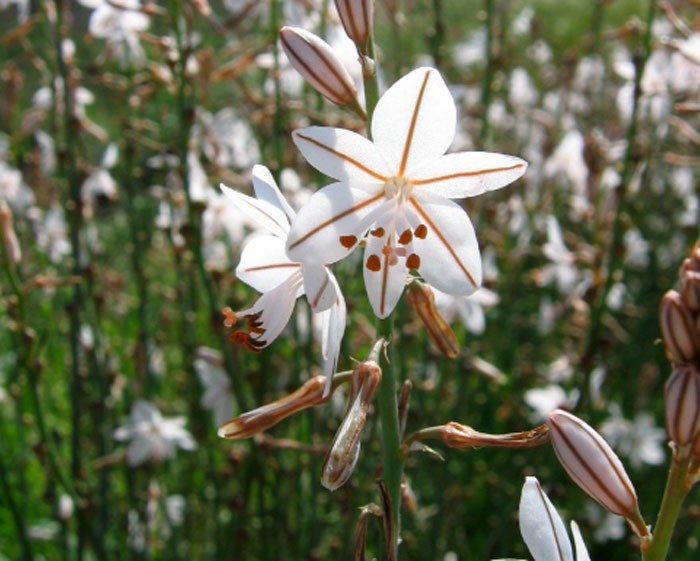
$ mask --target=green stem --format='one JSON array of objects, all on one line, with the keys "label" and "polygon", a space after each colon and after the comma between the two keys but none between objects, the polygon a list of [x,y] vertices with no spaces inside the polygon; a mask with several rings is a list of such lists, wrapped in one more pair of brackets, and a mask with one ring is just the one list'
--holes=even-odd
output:
[{"label": "green stem", "polygon": [[4,501],[8,506],[17,530],[17,535],[22,551],[22,559],[26,561],[31,561],[33,557],[32,549],[24,519],[18,503],[15,499],[8,475],[8,469],[3,460],[5,453],[5,449],[0,452],[0,487]]},{"label": "green stem", "polygon": [[[401,485],[402,481],[404,464],[401,452],[401,443],[397,396],[397,379],[394,367],[394,360],[385,360],[378,362],[382,367],[382,377],[378,393],[378,407],[382,430],[382,436],[383,476],[393,509],[396,542],[388,545],[388,551],[392,551],[394,555],[387,555],[392,559],[396,559],[396,554],[400,533]],[[391,345],[393,329],[393,319],[389,317],[378,321],[378,337],[382,338]],[[393,345],[389,350],[393,355]]]},{"label": "green stem", "polygon": [[681,510],[683,502],[689,490],[686,484],[690,461],[689,459],[682,462],[672,461],[662,502],[658,515],[656,525],[654,529],[650,545],[646,550],[642,549],[642,561],[662,561],[666,559],[674,528]]},{"label": "green stem", "polygon": [[485,27],[486,25],[486,65],[484,79],[482,87],[482,100],[483,112],[482,125],[480,133],[480,140],[482,147],[486,146],[490,132],[489,113],[491,102],[494,72],[494,54],[493,50],[494,30],[494,0],[486,0],[485,4],[486,18]]}]

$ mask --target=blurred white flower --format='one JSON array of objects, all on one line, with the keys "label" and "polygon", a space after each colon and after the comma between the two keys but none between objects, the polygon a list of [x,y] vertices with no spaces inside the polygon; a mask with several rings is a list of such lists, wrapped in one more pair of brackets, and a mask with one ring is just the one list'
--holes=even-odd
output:
[{"label": "blurred white flower", "polygon": [[91,210],[99,199],[105,199],[111,201],[115,201],[118,197],[118,187],[116,182],[109,171],[116,164],[118,156],[118,150],[116,143],[111,143],[107,146],[100,163],[90,174],[83,183],[81,187],[81,195],[83,202]]},{"label": "blurred white flower", "polygon": [[661,465],[665,459],[665,444],[667,439],[665,430],[656,425],[651,415],[647,413],[638,413],[632,421],[623,417],[619,404],[612,403],[610,407],[610,418],[601,425],[599,431],[608,443],[622,455],[627,457],[632,467],[639,468],[645,465]]},{"label": "blurred white flower", "polygon": [[193,362],[199,380],[205,391],[201,399],[201,406],[213,414],[215,426],[218,427],[234,417],[234,403],[229,378],[223,367],[223,361],[219,351],[206,347],[200,347],[197,351],[197,359]]},{"label": "blurred white flower", "polygon": [[22,23],[26,21],[29,15],[30,11],[30,0],[0,0],[0,11],[3,11],[13,5],[17,6],[17,19],[18,23]]},{"label": "blurred white flower", "polygon": [[174,457],[176,448],[191,451],[197,448],[196,443],[188,431],[184,427],[186,421],[184,417],[165,418],[153,404],[145,401],[138,401],[133,405],[129,421],[126,425],[116,429],[112,435],[116,441],[130,441],[126,456],[128,465],[134,467],[150,461],[158,462]]},{"label": "blurred white flower", "polygon": [[441,314],[447,323],[453,323],[456,317],[460,319],[469,332],[478,335],[483,334],[486,326],[486,320],[484,308],[495,306],[499,301],[498,295],[494,292],[482,286],[469,296],[459,296],[452,295],[433,289],[436,304]]},{"label": "blurred white flower", "polygon": [[542,423],[554,409],[561,408],[572,409],[575,405],[579,396],[579,391],[575,389],[567,393],[559,384],[551,384],[542,388],[535,388],[527,390],[524,395],[524,402],[534,410],[530,417],[530,421],[534,423]]},{"label": "blurred white flower", "polygon": [[237,115],[233,108],[225,108],[214,114],[204,111],[200,111],[198,121],[193,131],[193,137],[200,143],[203,155],[211,162],[220,167],[230,169],[249,169],[260,160],[260,152],[259,147],[249,123]]},{"label": "blurred white flower", "polygon": [[559,223],[554,215],[549,215],[546,219],[547,242],[542,246],[543,253],[551,261],[541,269],[537,278],[538,283],[542,286],[548,286],[555,283],[560,293],[565,294],[572,294],[579,280],[579,275],[574,254],[566,247]]}]

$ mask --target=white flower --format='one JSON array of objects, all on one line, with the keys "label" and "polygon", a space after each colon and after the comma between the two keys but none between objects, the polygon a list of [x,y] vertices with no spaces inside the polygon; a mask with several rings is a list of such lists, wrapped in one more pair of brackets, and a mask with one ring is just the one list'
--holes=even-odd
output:
[{"label": "white flower", "polygon": [[133,406],[128,424],[116,429],[113,434],[114,439],[118,441],[130,441],[126,456],[129,466],[138,466],[150,460],[155,461],[160,461],[174,457],[176,448],[190,451],[196,449],[196,444],[189,432],[184,427],[185,417],[164,418],[154,405],[145,401],[138,401]]},{"label": "white flower", "polygon": [[555,216],[549,214],[546,221],[547,241],[543,246],[543,253],[551,262],[541,269],[538,279],[540,285],[547,286],[555,282],[560,293],[565,294],[571,294],[574,290],[579,281],[580,274],[577,268],[575,255],[566,247],[560,226]]},{"label": "white flower", "polygon": [[235,206],[268,233],[254,234],[244,248],[236,273],[241,280],[263,294],[250,308],[236,313],[235,318],[245,318],[250,332],[238,331],[232,335],[233,342],[239,342],[253,350],[258,350],[270,344],[281,332],[289,321],[296,299],[304,293],[313,311],[322,315],[323,328],[322,351],[328,392],[338,359],[340,344],[345,329],[346,317],[345,302],[335,277],[325,264],[301,264],[290,259],[285,248],[291,222],[296,215],[279,190],[272,175],[266,167],[258,165],[253,168],[253,182],[256,198],[246,196],[222,185],[223,192]]},{"label": "white flower", "polygon": [[398,81],[379,99],[371,123],[372,141],[348,130],[326,127],[312,127],[295,131],[292,137],[304,156],[315,168],[339,181],[318,191],[300,211],[289,234],[288,247],[290,257],[300,262],[333,263],[345,257],[369,231],[364,257],[364,279],[374,312],[381,319],[390,314],[402,293],[409,270],[417,270],[430,285],[449,294],[468,295],[480,287],[482,275],[479,248],[472,224],[464,210],[449,199],[473,196],[508,185],[523,174],[528,164],[519,158],[486,152],[461,152],[444,155],[456,133],[456,108],[452,97],[438,71],[428,68],[419,68]]},{"label": "white flower", "polygon": [[[519,521],[522,537],[535,561],[574,561],[571,542],[562,519],[551,502],[542,489],[536,477],[527,477],[522,490],[519,512]],[[571,528],[575,546],[576,556],[576,561],[590,561],[590,557],[576,522],[572,521]]]},{"label": "white flower", "polygon": [[482,286],[469,296],[456,296],[450,295],[438,290],[434,289],[434,293],[436,305],[444,319],[448,323],[453,323],[454,319],[458,316],[469,332],[480,336],[485,331],[486,323],[484,308],[494,306],[499,302],[499,298],[498,294]]},{"label": "white flower", "polygon": [[632,467],[639,468],[645,464],[650,465],[660,465],[665,461],[665,455],[666,431],[655,424],[653,418],[647,413],[638,413],[632,421],[623,417],[620,407],[616,404],[611,404],[610,409],[611,417],[601,425],[600,432],[610,445],[622,455],[627,457]]},{"label": "white flower", "polygon": [[198,356],[193,363],[200,382],[206,391],[201,399],[201,405],[213,414],[215,426],[219,426],[234,417],[234,403],[229,378],[222,366],[223,362],[219,352],[206,347],[200,347],[197,351]]}]

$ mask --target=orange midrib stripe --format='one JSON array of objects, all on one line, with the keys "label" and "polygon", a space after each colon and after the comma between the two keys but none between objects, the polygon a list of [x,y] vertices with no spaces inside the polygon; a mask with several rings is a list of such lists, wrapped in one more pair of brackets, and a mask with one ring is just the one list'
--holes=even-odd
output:
[{"label": "orange midrib stripe", "polygon": [[477,176],[510,171],[525,167],[525,164],[516,164],[509,167],[496,168],[470,172],[460,172],[437,177],[418,180],[410,180],[414,186],[420,186],[432,183],[454,179],[468,177],[475,177]]},{"label": "orange midrib stripe", "polygon": [[292,250],[304,242],[317,233],[336,221],[345,217],[362,208],[375,202],[384,196],[384,192],[383,191],[360,204],[348,209],[337,215],[327,220],[307,233],[289,246],[288,250]]},{"label": "orange midrib stripe", "polygon": [[254,272],[273,269],[278,268],[289,268],[300,267],[300,265],[296,263],[287,263],[285,264],[274,264],[262,266],[253,267],[243,269],[247,272]]},{"label": "orange midrib stripe", "polygon": [[405,172],[416,126],[418,117],[428,80],[430,76],[430,72],[426,72],[413,113],[410,126],[399,169],[397,176],[402,177]]},{"label": "orange midrib stripe", "polygon": [[442,233],[436,226],[414,197],[411,197],[409,200],[414,207],[424,220],[429,226],[432,232],[436,234],[465,275],[467,276],[468,280],[474,288],[477,288],[478,286],[470,272],[466,268],[459,258],[456,253]]},{"label": "orange midrib stripe", "polygon": [[316,146],[317,147],[338,157],[382,183],[386,182],[388,178],[378,173],[357,161],[357,160],[339,152],[328,146],[314,139],[297,132],[296,136]]}]

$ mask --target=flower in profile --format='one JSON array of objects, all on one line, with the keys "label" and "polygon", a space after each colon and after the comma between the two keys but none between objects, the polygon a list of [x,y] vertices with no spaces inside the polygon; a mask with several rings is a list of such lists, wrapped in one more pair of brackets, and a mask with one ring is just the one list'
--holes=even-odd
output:
[{"label": "flower in profile", "polygon": [[[535,477],[527,477],[523,486],[519,509],[519,523],[522,537],[535,561],[574,561],[571,542],[562,519]],[[575,546],[576,556],[576,561],[590,561],[590,557],[576,522],[572,521],[571,528]]]},{"label": "flower in profile", "polygon": [[376,106],[371,124],[373,142],[352,131],[328,127],[311,127],[294,131],[292,138],[310,164],[338,181],[316,192],[300,211],[291,228],[287,245],[290,258],[303,263],[333,263],[345,257],[369,232],[364,257],[364,278],[371,304],[376,315],[382,319],[390,314],[401,296],[409,270],[415,270],[432,286],[449,294],[469,295],[481,285],[482,269],[478,244],[472,224],[464,210],[449,199],[469,197],[502,187],[516,180],[525,172],[528,163],[516,157],[486,152],[464,152],[445,154],[456,133],[456,107],[447,87],[437,70],[421,67],[402,78],[383,95]]},{"label": "flower in profile", "polygon": [[345,328],[346,314],[345,302],[335,277],[325,264],[313,263],[304,264],[291,260],[285,249],[291,221],[295,218],[295,213],[284,198],[269,170],[263,166],[258,165],[253,168],[253,182],[256,198],[244,195],[222,185],[222,190],[235,206],[268,233],[254,234],[244,248],[236,273],[241,280],[263,294],[249,309],[237,312],[225,310],[227,326],[232,327],[241,319],[245,318],[248,331],[238,330],[231,335],[231,340],[255,352],[269,345],[281,332],[289,321],[297,298],[305,293],[313,312],[323,315],[322,353],[324,358],[324,373],[327,379],[326,394],[329,390],[338,359],[340,344]]},{"label": "flower in profile", "polygon": [[190,451],[196,449],[196,443],[188,431],[184,428],[185,418],[181,417],[165,418],[153,404],[145,401],[138,401],[133,405],[129,421],[126,425],[116,429],[113,434],[114,440],[130,442],[126,455],[128,465],[134,467],[150,461],[160,461],[174,457],[176,448]]}]

